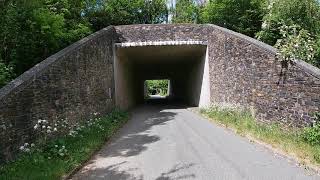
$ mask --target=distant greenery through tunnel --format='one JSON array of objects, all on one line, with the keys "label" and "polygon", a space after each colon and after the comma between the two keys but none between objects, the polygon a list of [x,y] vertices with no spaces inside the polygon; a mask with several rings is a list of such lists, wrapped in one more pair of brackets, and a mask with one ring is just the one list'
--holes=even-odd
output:
[{"label": "distant greenery through tunnel", "polygon": [[169,95],[169,86],[170,80],[166,79],[162,79],[158,80],[146,80],[145,83],[145,99],[151,98],[150,97],[150,96],[155,95],[159,95],[164,97]]}]

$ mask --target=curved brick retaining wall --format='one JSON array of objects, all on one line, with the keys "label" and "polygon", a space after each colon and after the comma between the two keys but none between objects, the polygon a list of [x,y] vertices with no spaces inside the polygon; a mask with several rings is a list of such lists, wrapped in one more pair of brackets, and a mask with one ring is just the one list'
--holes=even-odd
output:
[{"label": "curved brick retaining wall", "polygon": [[113,88],[114,90],[113,73],[113,45],[116,35],[113,27],[109,27],[91,35],[70,46],[45,60],[29,70],[0,90],[0,162],[12,159],[22,144],[27,142],[31,143],[37,138],[33,127],[37,123],[38,119],[47,120],[52,124],[59,119],[68,119],[69,124],[73,124],[87,118],[91,117],[93,112],[105,114],[114,108]]},{"label": "curved brick retaining wall", "polygon": [[267,122],[277,121],[287,126],[296,126],[300,127],[308,124],[312,121],[313,113],[320,110],[320,70],[306,63],[298,61],[294,63],[287,68],[282,67],[281,63],[275,58],[276,50],[270,46],[248,37],[216,26],[210,25],[217,33],[212,33],[209,42],[210,73],[211,79],[211,103],[219,105],[238,105],[244,107],[250,108],[255,112],[257,119]]},{"label": "curved brick retaining wall", "polygon": [[304,126],[310,123],[314,112],[319,111],[320,103],[320,70],[306,63],[297,61],[285,69],[275,57],[276,50],[265,44],[243,35],[212,25],[132,25],[126,26],[108,27],[76,43],[45,60],[0,90],[0,126],[1,130],[0,151],[0,162],[11,158],[21,144],[36,139],[32,128],[38,119],[46,119],[52,122],[59,118],[67,118],[72,123],[89,118],[95,111],[106,115],[114,106],[114,78],[113,61],[114,43],[146,42],[197,41],[207,44],[210,80],[210,100],[213,105],[239,107],[251,109],[259,120],[266,122],[278,121],[287,126]]}]

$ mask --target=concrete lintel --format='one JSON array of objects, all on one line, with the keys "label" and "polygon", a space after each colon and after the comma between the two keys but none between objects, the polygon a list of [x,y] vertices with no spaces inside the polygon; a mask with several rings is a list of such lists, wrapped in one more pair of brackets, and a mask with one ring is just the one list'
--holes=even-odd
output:
[{"label": "concrete lintel", "polygon": [[190,40],[186,41],[155,41],[137,42],[133,42],[119,43],[115,43],[115,46],[118,47],[129,47],[146,46],[160,46],[177,45],[202,45],[206,46],[207,44],[207,42],[205,41],[197,41]]}]

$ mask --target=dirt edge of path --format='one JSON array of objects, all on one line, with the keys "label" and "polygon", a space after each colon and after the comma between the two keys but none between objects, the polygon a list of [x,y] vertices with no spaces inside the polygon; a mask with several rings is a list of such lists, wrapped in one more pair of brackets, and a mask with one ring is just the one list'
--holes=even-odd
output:
[{"label": "dirt edge of path", "polygon": [[101,144],[97,149],[93,151],[91,155],[85,160],[82,162],[77,166],[68,172],[68,173],[61,177],[61,180],[68,180],[72,178],[77,172],[87,165],[90,160],[95,156],[96,156],[98,152],[102,149],[102,147],[107,145],[109,144],[111,139],[113,139],[118,132],[125,126],[130,119],[131,118],[131,114],[129,113],[127,118],[127,122],[126,122],[121,126],[109,137],[105,139],[105,143]]},{"label": "dirt edge of path", "polygon": [[192,108],[187,108],[187,110],[196,114],[202,117],[210,122],[215,124],[222,128],[235,134],[235,135],[244,137],[249,140],[249,142],[257,144],[262,146],[271,152],[277,155],[284,157],[290,162],[295,164],[300,167],[304,168],[306,170],[318,175],[320,175],[320,166],[314,164],[306,160],[302,160],[293,154],[290,154],[277,147],[273,147],[273,146],[263,141],[251,136],[246,134],[244,135],[240,135],[234,128],[228,127],[223,124],[216,121],[211,118],[200,113],[200,109],[198,107],[194,107]]}]

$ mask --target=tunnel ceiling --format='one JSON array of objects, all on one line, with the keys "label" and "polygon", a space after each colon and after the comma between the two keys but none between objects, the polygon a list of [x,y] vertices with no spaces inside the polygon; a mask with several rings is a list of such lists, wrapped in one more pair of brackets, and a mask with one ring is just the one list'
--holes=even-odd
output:
[{"label": "tunnel ceiling", "polygon": [[169,64],[173,63],[173,64],[185,62],[186,63],[197,60],[205,54],[206,50],[206,45],[165,45],[163,46],[145,46],[133,47],[119,48],[119,51],[121,51],[121,54],[125,55],[131,63],[140,65],[157,64]]}]

